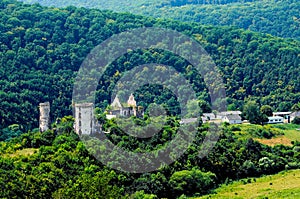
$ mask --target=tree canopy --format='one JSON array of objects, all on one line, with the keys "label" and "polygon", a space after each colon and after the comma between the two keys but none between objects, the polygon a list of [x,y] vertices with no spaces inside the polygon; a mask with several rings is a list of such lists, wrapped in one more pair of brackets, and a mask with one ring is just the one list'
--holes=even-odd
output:
[{"label": "tree canopy", "polygon": [[174,19],[182,21],[195,22],[205,24],[220,26],[233,26],[249,30],[256,31],[282,37],[300,39],[300,30],[299,32],[300,20],[299,12],[300,6],[300,2],[296,0],[266,0],[262,1],[256,0],[162,0],[153,0],[149,1],[143,0],[129,0],[119,1],[113,0],[109,1],[101,0],[92,0],[88,1],[80,0],[58,0],[54,1],[48,0],[23,0],[24,2],[31,3],[41,3],[42,5],[63,7],[72,5],[80,7],[97,8],[105,10],[107,9],[120,12],[128,12],[150,16]]},{"label": "tree canopy", "polygon": [[[93,48],[112,35],[134,28],[143,27],[161,27],[176,30],[192,37],[200,43],[212,57],[220,71],[225,84],[229,106],[242,109],[245,98],[252,98],[263,105],[269,105],[276,110],[288,110],[294,104],[299,102],[299,62],[300,46],[298,41],[286,40],[268,35],[263,35],[249,31],[245,31],[231,27],[216,27],[204,26],[194,23],[190,24],[167,20],[156,19],[126,14],[117,14],[109,11],[91,10],[83,8],[68,7],[64,9],[50,8],[43,7],[37,4],[28,5],[12,1],[2,1],[0,7],[1,11],[0,24],[1,29],[0,36],[1,40],[0,61],[1,66],[0,74],[1,80],[0,97],[0,128],[2,129],[14,124],[20,124],[24,130],[37,128],[38,118],[38,104],[48,100],[51,104],[51,117],[53,122],[55,118],[71,114],[71,101],[74,77],[83,60]],[[210,98],[206,92],[206,86],[201,79],[191,69],[188,62],[170,53],[152,49],[147,50],[130,52],[112,63],[111,68],[101,80],[96,94],[97,106],[103,109],[110,103],[110,93],[122,75],[117,75],[135,66],[150,63],[155,63],[174,66],[175,69],[184,74],[198,92],[198,100],[210,103]],[[153,100],[159,103],[166,99],[170,107],[175,105],[175,98],[168,92],[163,92],[161,97],[154,99],[138,94],[148,90],[149,95],[154,92],[161,93],[160,88],[145,87],[136,93],[138,102],[141,96],[149,103]],[[205,104],[205,109],[209,111],[209,107]],[[176,107],[171,110],[176,112]],[[160,71],[163,67],[158,66]]]}]

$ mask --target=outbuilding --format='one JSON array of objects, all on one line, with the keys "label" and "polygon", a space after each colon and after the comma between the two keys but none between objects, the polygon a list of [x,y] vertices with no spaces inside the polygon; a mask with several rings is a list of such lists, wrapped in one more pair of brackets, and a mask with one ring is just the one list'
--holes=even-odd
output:
[{"label": "outbuilding", "polygon": [[230,124],[242,124],[242,120],[240,116],[237,114],[228,114],[230,115],[226,115],[222,118],[222,122],[226,122]]},{"label": "outbuilding", "polygon": [[266,123],[271,124],[284,123],[284,117],[278,116],[274,116],[272,117],[268,117],[268,122]]}]

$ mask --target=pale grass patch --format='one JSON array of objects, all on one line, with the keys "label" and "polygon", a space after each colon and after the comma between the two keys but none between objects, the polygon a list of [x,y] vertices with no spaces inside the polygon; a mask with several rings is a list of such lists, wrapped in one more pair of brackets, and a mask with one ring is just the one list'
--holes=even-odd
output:
[{"label": "pale grass patch", "polygon": [[229,199],[239,199],[237,198],[245,199],[260,199],[264,198],[275,199],[291,199],[300,198],[300,170],[293,170],[291,171],[286,171],[275,175],[271,175],[259,178],[256,179],[256,183],[252,178],[252,183],[245,184],[241,181],[235,182],[229,185],[222,185],[220,188],[216,189],[216,194],[207,195],[195,199],[209,199],[207,198],[216,199],[220,199],[224,198]]}]

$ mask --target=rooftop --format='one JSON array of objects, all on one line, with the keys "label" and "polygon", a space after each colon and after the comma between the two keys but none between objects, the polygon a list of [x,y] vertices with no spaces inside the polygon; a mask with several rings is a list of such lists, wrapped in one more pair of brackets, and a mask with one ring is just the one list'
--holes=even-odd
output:
[{"label": "rooftop", "polygon": [[285,119],[283,117],[277,116],[271,116],[273,117],[268,117],[269,120],[276,119]]},{"label": "rooftop", "polygon": [[237,114],[232,114],[224,116],[226,117],[230,120],[241,120],[241,117]]}]

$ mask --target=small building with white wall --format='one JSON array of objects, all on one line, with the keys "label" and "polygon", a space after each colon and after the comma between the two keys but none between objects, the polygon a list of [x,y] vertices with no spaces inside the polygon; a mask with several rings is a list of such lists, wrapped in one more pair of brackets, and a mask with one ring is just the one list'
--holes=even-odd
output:
[{"label": "small building with white wall", "polygon": [[273,124],[284,123],[284,117],[278,116],[271,116],[273,117],[268,117],[268,122],[266,123],[270,124]]},{"label": "small building with white wall", "polygon": [[230,124],[242,124],[242,118],[237,114],[230,114],[223,116],[222,121],[222,122],[226,122]]}]

